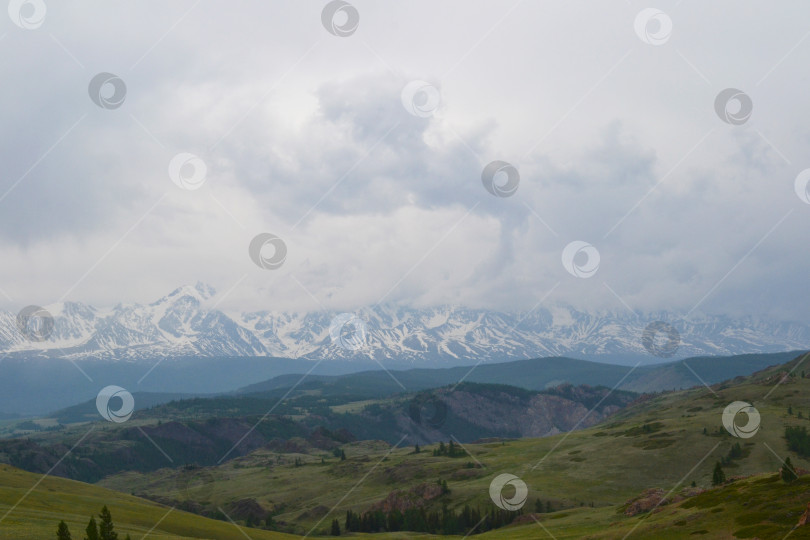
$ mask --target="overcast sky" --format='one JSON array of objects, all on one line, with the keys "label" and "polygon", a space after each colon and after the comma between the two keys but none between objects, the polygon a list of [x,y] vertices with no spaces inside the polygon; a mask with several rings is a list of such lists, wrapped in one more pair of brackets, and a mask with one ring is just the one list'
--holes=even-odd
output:
[{"label": "overcast sky", "polygon": [[[808,2],[779,2],[659,2],[653,6],[635,1],[476,1],[384,3],[356,0],[336,13],[328,31],[322,11],[328,2],[100,1],[70,5],[47,0],[39,6],[14,1],[0,23],[0,164],[0,307],[11,310],[68,299],[109,307],[120,302],[151,302],[181,284],[203,281],[217,288],[222,309],[349,310],[382,302],[524,310],[543,300],[588,309],[691,312],[807,320],[810,207],[796,193],[795,179],[810,163]],[[287,259],[276,269],[261,269],[247,253],[251,240],[259,233],[273,233],[287,245]],[[512,196],[497,197],[485,189],[481,171],[493,160],[513,165],[520,181]],[[732,123],[720,119],[714,101],[727,87],[741,90],[754,106],[747,120],[736,99],[725,109]],[[183,152],[199,157],[180,170],[188,190],[171,181],[170,161]],[[93,100],[91,82],[98,73],[113,73],[127,86],[124,93],[104,84]],[[562,253],[571,242],[590,243],[565,267]],[[194,164],[205,163],[204,177],[193,177]]]}]

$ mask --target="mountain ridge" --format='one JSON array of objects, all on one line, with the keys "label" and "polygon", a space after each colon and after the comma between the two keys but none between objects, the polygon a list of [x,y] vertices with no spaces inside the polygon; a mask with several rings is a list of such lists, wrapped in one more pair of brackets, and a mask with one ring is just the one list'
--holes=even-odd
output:
[{"label": "mountain ridge", "polygon": [[[449,364],[473,364],[484,358],[502,361],[551,356],[572,356],[629,363],[633,358],[662,361],[645,348],[642,335],[650,322],[667,321],[678,333],[676,349],[665,352],[673,358],[777,352],[810,348],[810,324],[783,322],[767,322],[723,316],[705,316],[687,321],[673,313],[661,312],[640,317],[622,313],[586,313],[570,307],[542,307],[525,314],[455,306],[422,308],[384,305],[362,309],[342,319],[350,322],[334,331],[337,312],[288,312],[266,311],[230,313],[217,309],[216,291],[204,283],[180,287],[150,304],[119,304],[107,311],[77,302],[67,302],[46,307],[53,317],[53,331],[45,341],[28,340],[18,327],[17,314],[0,311],[0,353],[13,358],[31,356],[134,361],[193,356],[265,356],[315,360],[362,360],[380,362],[408,362],[414,365]],[[358,321],[366,330],[359,347],[340,346],[340,333]]]}]

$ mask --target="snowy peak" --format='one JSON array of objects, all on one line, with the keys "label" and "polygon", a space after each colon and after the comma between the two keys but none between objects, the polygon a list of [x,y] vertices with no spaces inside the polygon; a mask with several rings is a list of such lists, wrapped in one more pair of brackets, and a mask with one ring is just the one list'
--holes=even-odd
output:
[{"label": "snowy peak", "polygon": [[28,339],[17,327],[17,313],[0,312],[0,353],[136,360],[176,356],[269,356],[316,359],[369,359],[420,364],[450,363],[457,364],[547,356],[612,357],[644,356],[655,359],[644,346],[643,333],[648,324],[657,320],[669,321],[678,334],[676,357],[772,352],[810,348],[810,326],[798,323],[781,323],[707,316],[685,320],[673,314],[658,313],[641,320],[627,313],[592,314],[564,306],[552,306],[527,313],[513,313],[452,306],[421,308],[387,305],[361,309],[355,314],[368,328],[362,348],[340,347],[329,333],[337,312],[272,312],[224,313],[209,306],[217,291],[204,283],[180,287],[149,305],[123,304],[107,311],[71,301],[47,307],[55,322],[48,338],[42,341]]},{"label": "snowy peak", "polygon": [[195,300],[199,305],[216,295],[216,291],[213,287],[198,281],[194,286],[190,285],[186,285],[179,287],[167,295],[152,304],[153,305],[170,302]]}]

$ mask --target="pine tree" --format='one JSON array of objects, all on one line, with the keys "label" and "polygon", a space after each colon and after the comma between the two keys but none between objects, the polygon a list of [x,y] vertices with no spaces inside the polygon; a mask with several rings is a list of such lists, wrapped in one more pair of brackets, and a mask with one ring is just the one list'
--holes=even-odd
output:
[{"label": "pine tree", "polygon": [[798,477],[793,466],[789,457],[785,461],[780,471],[780,475],[782,479],[785,483],[790,483],[796,480]]},{"label": "pine tree", "polygon": [[712,485],[715,486],[722,484],[726,481],[726,477],[724,472],[721,466],[720,462],[717,462],[713,471],[712,481]]},{"label": "pine tree", "polygon": [[57,540],[72,540],[71,534],[67,525],[64,521],[60,521],[57,532],[56,537],[57,535]]},{"label": "pine tree", "polygon": [[99,535],[98,528],[95,521],[94,517],[91,517],[89,522],[86,528],[86,536],[84,540],[100,540]]},{"label": "pine tree", "polygon": [[338,521],[339,520],[335,519],[332,522],[331,529],[331,533],[329,533],[333,536],[340,536],[341,534],[340,526]]},{"label": "pine tree", "polygon": [[99,540],[118,540],[118,535],[114,530],[114,525],[112,521],[111,514],[106,505],[102,509],[99,515],[100,519],[99,530]]},{"label": "pine tree", "polygon": [[421,451],[419,444],[416,444],[415,446],[414,453],[420,453]]},{"label": "pine tree", "polygon": [[346,460],[346,456],[345,451],[341,449],[340,452],[340,459],[341,461],[345,461]]}]

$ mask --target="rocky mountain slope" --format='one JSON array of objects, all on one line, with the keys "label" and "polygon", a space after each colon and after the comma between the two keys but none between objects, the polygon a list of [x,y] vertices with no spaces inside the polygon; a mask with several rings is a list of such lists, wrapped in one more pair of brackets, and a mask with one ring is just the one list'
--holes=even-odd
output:
[{"label": "rocky mountain slope", "polygon": [[[459,307],[413,308],[383,305],[358,311],[348,325],[335,325],[337,313],[321,312],[298,313],[266,311],[246,313],[226,313],[217,309],[216,291],[200,282],[194,286],[183,286],[149,305],[120,305],[104,310],[72,301],[45,307],[53,317],[53,330],[45,341],[29,340],[19,329],[16,313],[0,312],[0,353],[12,356],[65,356],[75,359],[151,360],[157,357],[204,356],[264,356],[314,359],[359,359],[420,364],[442,362],[456,365],[477,362],[483,358],[502,360],[562,355],[610,359],[638,355],[654,358],[644,346],[642,335],[649,322],[669,321],[679,334],[675,358],[702,355],[724,355],[792,350],[810,348],[810,326],[800,323],[766,322],[715,316],[694,316],[686,321],[671,313],[650,314],[641,319],[627,312],[607,313],[586,313],[567,307],[541,307],[530,313],[510,313]],[[366,332],[357,343],[354,322],[360,320]]]},{"label": "rocky mountain slope", "polygon": [[[88,433],[85,423],[25,437],[0,441],[0,461],[33,472],[45,472],[86,481],[96,481],[110,474],[128,470],[144,472],[184,464],[213,465],[224,458],[233,459],[262,448],[285,452],[307,453],[331,449],[353,440],[383,440],[393,444],[405,436],[411,444],[425,444],[455,437],[457,441],[467,442],[490,437],[529,437],[550,435],[591,426],[636,400],[637,394],[600,388],[566,385],[540,393],[507,386],[470,384],[465,383],[454,390],[443,388],[384,400],[350,412],[338,413],[322,404],[307,390],[279,405],[277,396],[220,397],[175,402],[134,413],[134,425],[127,424]],[[67,449],[80,437],[87,434],[82,444],[61,460]],[[73,418],[74,423],[98,419],[98,415],[88,411],[87,418]],[[274,413],[259,421],[269,409]]]}]

